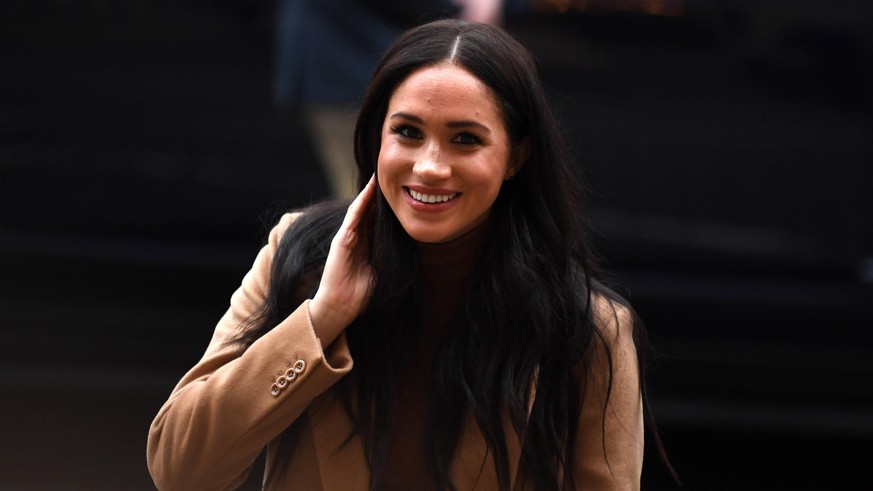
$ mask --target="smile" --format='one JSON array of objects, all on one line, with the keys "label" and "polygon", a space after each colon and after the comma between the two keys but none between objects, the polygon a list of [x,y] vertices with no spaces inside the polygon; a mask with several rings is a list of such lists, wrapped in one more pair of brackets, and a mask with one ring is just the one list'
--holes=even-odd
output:
[{"label": "smile", "polygon": [[408,188],[406,188],[408,195],[418,202],[427,203],[441,203],[449,201],[453,199],[461,193],[454,193],[447,195],[432,195],[420,193]]}]

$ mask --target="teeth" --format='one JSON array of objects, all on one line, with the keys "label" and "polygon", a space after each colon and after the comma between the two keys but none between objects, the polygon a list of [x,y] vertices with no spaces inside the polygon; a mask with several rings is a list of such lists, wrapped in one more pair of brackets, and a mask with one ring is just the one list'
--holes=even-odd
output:
[{"label": "teeth", "polygon": [[431,195],[419,193],[411,189],[407,189],[409,195],[414,199],[420,202],[427,203],[439,203],[446,202],[456,197],[459,193],[455,193],[448,195]]}]

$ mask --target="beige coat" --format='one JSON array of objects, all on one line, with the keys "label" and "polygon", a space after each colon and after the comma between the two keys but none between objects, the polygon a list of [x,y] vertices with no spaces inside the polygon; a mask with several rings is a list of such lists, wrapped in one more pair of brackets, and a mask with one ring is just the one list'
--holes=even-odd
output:
[{"label": "beige coat", "polygon": [[[149,469],[159,490],[232,490],[243,483],[261,449],[268,447],[267,468],[272,464],[278,436],[305,411],[309,419],[288,469],[273,489],[343,491],[366,490],[369,474],[361,441],[357,438],[342,446],[352,427],[332,386],[352,369],[353,364],[344,334],[324,350],[315,334],[308,314],[308,301],[245,351],[225,343],[235,332],[237,326],[261,304],[268,287],[270,266],[279,240],[294,216],[286,215],[272,232],[239,289],[232,295],[230,307],[218,324],[203,358],[183,377],[157,415],[150,429],[147,452]],[[603,452],[601,419],[606,388],[606,364],[602,346],[595,353],[593,366],[604,368],[587,387],[577,440],[577,462],[572,463],[578,485],[585,490],[638,490],[643,454],[643,425],[636,356],[627,313],[621,310],[616,318],[605,300],[598,301],[614,360],[614,376],[612,392],[606,412],[606,459]],[[476,425],[468,418],[451,473],[459,490],[497,490],[496,473],[485,442]],[[520,445],[511,427],[505,421],[512,480],[516,477]]]}]

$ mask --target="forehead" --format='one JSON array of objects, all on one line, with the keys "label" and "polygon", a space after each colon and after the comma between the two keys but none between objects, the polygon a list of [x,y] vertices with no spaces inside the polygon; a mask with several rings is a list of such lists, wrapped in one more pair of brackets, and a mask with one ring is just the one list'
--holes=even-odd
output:
[{"label": "forehead", "polygon": [[465,68],[453,64],[446,63],[422,68],[413,72],[397,86],[389,102],[389,109],[398,106],[417,108],[424,110],[439,108],[467,109],[476,112],[486,112],[493,116],[499,116],[498,106],[492,90],[477,77]]}]

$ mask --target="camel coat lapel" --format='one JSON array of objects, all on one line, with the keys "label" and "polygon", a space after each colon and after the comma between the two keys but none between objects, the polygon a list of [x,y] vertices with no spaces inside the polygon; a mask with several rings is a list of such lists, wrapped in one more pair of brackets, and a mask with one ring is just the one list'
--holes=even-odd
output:
[{"label": "camel coat lapel", "polygon": [[347,444],[346,440],[353,432],[353,426],[345,411],[338,395],[334,393],[319,402],[316,407],[310,407],[310,418],[318,465],[321,470],[322,491],[368,491],[370,473],[361,438],[355,433]]},{"label": "camel coat lapel", "polygon": [[[460,490],[490,490],[499,489],[497,473],[493,456],[488,450],[487,444],[472,415],[468,412],[457,452],[453,462],[452,475],[453,480]],[[520,442],[507,416],[505,414],[501,421],[506,439],[510,483],[514,483],[520,458]]]}]

